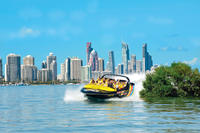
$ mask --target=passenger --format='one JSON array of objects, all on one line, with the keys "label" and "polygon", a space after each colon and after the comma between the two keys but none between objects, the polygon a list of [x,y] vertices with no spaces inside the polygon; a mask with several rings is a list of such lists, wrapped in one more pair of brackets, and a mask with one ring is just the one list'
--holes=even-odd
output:
[{"label": "passenger", "polygon": [[119,84],[120,84],[119,80],[117,80],[115,87],[117,90],[119,88]]},{"label": "passenger", "polygon": [[95,82],[96,81],[92,78],[90,82],[90,84],[94,84]]},{"label": "passenger", "polygon": [[121,81],[119,81],[119,87],[117,88],[122,89],[123,87],[123,82]]},{"label": "passenger", "polygon": [[109,80],[108,85],[108,87],[113,88],[114,88],[113,85],[113,81],[111,80]]}]

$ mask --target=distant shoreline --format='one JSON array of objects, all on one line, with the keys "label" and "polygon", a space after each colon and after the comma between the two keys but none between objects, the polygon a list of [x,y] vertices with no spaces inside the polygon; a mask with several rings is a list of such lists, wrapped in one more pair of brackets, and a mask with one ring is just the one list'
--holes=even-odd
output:
[{"label": "distant shoreline", "polygon": [[83,83],[87,83],[86,82],[74,81],[61,82],[59,81],[51,81],[47,82],[40,82],[26,83],[21,82],[19,83],[0,83],[0,86],[28,86],[33,85],[31,86],[38,85],[71,85],[69,84],[74,85]]}]

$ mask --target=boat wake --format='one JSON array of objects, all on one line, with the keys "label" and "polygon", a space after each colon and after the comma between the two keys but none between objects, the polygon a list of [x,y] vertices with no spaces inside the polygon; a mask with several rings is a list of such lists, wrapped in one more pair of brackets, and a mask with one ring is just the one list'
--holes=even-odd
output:
[{"label": "boat wake", "polygon": [[[130,74],[125,76],[128,76],[131,82],[135,83],[134,91],[133,95],[128,97],[122,98],[117,98],[109,99],[109,101],[143,101],[140,98],[139,93],[143,88],[142,82],[145,80],[145,74]],[[65,92],[64,100],[65,102],[76,101],[83,101],[88,99],[84,97],[84,96],[80,91],[84,85],[85,84],[80,84],[82,85],[68,85]]]}]

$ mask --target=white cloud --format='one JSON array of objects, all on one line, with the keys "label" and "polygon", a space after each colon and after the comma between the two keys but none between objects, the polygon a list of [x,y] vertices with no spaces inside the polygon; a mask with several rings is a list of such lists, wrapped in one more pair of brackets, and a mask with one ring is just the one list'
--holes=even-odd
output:
[{"label": "white cloud", "polygon": [[35,37],[39,36],[40,35],[40,31],[39,30],[35,30],[31,28],[26,27],[22,27],[19,31],[11,33],[10,36],[12,38],[23,38],[28,36]]},{"label": "white cloud", "polygon": [[185,63],[191,65],[195,65],[197,63],[198,59],[199,58],[194,57],[196,58],[191,59],[193,60],[186,61],[182,61]]},{"label": "white cloud", "polygon": [[155,24],[172,24],[173,22],[173,20],[169,18],[162,18],[150,16],[149,18],[148,16],[148,21]]}]

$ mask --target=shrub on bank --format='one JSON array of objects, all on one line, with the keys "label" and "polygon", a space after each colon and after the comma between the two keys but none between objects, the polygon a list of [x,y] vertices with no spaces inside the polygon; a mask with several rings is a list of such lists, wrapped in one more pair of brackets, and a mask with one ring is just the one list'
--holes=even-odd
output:
[{"label": "shrub on bank", "polygon": [[143,98],[148,97],[189,97],[193,96],[196,97],[200,97],[200,74],[198,70],[199,69],[193,69],[188,65],[184,63],[172,63],[171,66],[162,66],[157,68],[154,73],[147,74],[146,79],[143,83],[143,85],[144,89],[140,92],[140,96]]}]

